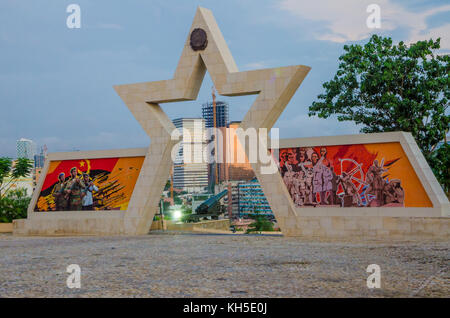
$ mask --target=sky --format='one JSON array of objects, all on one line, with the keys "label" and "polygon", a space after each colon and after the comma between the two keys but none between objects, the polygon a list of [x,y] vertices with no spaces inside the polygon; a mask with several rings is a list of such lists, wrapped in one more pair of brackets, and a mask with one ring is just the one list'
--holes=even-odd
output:
[{"label": "sky", "polygon": [[[0,5],[0,156],[16,157],[16,139],[25,138],[34,140],[39,147],[46,144],[49,152],[83,150],[147,147],[151,141],[113,89],[112,85],[161,80],[172,78],[197,7],[201,6],[212,10],[239,69],[246,70],[303,64],[312,67],[310,72],[274,126],[279,129],[281,138],[337,135],[358,133],[360,129],[350,122],[338,122],[336,118],[322,119],[307,116],[308,108],[323,90],[322,84],[332,78],[338,67],[338,58],[343,52],[344,44],[365,43],[373,33],[392,37],[395,42],[402,40],[408,43],[441,36],[441,54],[450,53],[450,5],[449,1],[387,0],[266,0],[214,0],[202,1],[180,0],[69,0],[1,0]],[[187,117],[201,117],[201,104],[211,99],[212,81],[207,73],[196,101],[165,104],[161,105],[170,118]],[[233,97],[218,97],[230,103],[230,120],[241,120],[257,96]],[[81,29],[69,29],[66,24],[67,15],[66,8],[73,2],[81,7]],[[372,30],[366,26],[367,6],[374,3],[380,6],[381,28]]]}]

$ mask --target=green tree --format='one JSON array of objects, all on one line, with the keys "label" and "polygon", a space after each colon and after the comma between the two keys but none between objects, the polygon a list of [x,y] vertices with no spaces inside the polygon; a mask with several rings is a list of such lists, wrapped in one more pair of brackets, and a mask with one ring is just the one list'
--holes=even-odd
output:
[{"label": "green tree", "polygon": [[266,216],[261,214],[259,210],[255,210],[254,214],[252,217],[254,220],[254,222],[250,223],[247,229],[246,234],[252,233],[253,232],[257,232],[261,233],[263,231],[273,231],[273,224]]},{"label": "green tree", "polygon": [[[29,175],[33,167],[32,161],[26,158],[18,158],[13,166],[13,159],[6,157],[0,157],[0,201],[6,195],[13,185],[20,178]],[[8,176],[9,180],[5,181]]]},{"label": "green tree", "polygon": [[440,40],[420,41],[407,45],[403,42],[394,45],[391,38],[373,35],[366,45],[344,45],[345,53],[339,57],[339,67],[333,79],[323,84],[325,90],[309,108],[309,116],[317,115],[321,118],[327,118],[336,114],[339,121],[353,121],[362,127],[361,132],[367,133],[397,131],[406,131],[412,134],[445,191],[449,192],[449,168],[450,146],[437,147],[440,142],[446,143],[446,135],[449,129],[450,117],[447,112],[450,97],[449,82],[449,55],[440,55],[435,53],[440,47]]},{"label": "green tree", "polygon": [[171,182],[172,181],[168,180],[165,185],[164,190],[165,191],[171,190],[170,189]]},{"label": "green tree", "polygon": [[27,218],[27,209],[31,199],[31,197],[29,197],[25,188],[21,188],[8,191],[0,200],[0,223],[8,223],[15,219]]},{"label": "green tree", "polygon": [[181,221],[184,223],[188,223],[192,214],[192,208],[190,207],[183,206],[182,212],[182,216]]}]

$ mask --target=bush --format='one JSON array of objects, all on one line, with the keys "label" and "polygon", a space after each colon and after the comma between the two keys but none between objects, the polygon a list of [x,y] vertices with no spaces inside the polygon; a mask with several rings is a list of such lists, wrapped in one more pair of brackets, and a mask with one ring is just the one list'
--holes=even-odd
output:
[{"label": "bush", "polygon": [[249,225],[248,230],[247,228],[246,234],[251,234],[249,233],[255,232],[270,231],[274,231],[273,227],[273,223],[265,216],[260,214],[257,212],[255,216],[253,218],[255,221]]},{"label": "bush", "polygon": [[190,208],[185,208],[184,210],[183,208],[181,220],[183,223],[188,223],[191,215],[192,213],[192,209]]},{"label": "bush", "polygon": [[13,190],[8,191],[0,200],[0,223],[9,223],[16,219],[27,218],[27,209],[31,199],[31,197],[27,196],[27,190],[22,188],[21,189]]}]

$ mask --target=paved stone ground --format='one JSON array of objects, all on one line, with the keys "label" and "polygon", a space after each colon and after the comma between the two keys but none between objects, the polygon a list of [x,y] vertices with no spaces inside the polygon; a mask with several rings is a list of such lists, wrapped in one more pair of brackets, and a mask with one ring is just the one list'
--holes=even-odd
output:
[{"label": "paved stone ground", "polygon": [[[101,237],[23,238],[0,234],[0,297],[319,297],[450,297],[449,242],[404,242],[400,243],[380,242],[308,242],[293,238],[265,236],[153,234],[139,237]],[[366,286],[366,267],[373,263],[381,265],[381,289],[369,290]],[[73,263],[81,265],[81,289],[75,290],[66,287],[66,267]]]}]

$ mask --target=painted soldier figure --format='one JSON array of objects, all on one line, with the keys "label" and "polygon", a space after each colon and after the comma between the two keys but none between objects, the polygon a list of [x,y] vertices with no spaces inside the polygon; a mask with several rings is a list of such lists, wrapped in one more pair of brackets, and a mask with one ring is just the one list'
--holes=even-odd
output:
[{"label": "painted soldier figure", "polygon": [[339,198],[337,194],[339,184],[340,180],[339,176],[334,172],[334,168],[332,167],[331,166],[331,171],[332,175],[331,182],[332,187],[330,195],[331,200],[331,204],[334,205],[339,203]]},{"label": "painted soldier figure", "polygon": [[300,199],[301,206],[302,205],[306,204],[307,196],[306,175],[304,171],[302,170],[297,174],[299,174],[298,183],[298,192]]},{"label": "painted soldier figure", "polygon": [[401,184],[400,180],[399,180],[393,179],[395,180],[392,180],[384,187],[383,192],[384,200],[384,204],[397,204],[403,206],[404,198],[404,192],[401,186]]},{"label": "painted soldier figure", "polygon": [[299,170],[297,166],[295,161],[295,157],[292,153],[288,153],[288,159],[286,163],[285,161],[286,172],[297,172]]},{"label": "painted soldier figure", "polygon": [[66,191],[67,195],[68,193],[69,201],[69,207],[71,211],[83,210],[82,209],[82,190],[84,189],[84,185],[82,180],[77,176],[77,171],[76,167],[73,167],[70,171],[71,177],[69,181],[67,182]]},{"label": "painted soldier figure", "polygon": [[395,184],[394,182],[394,187],[395,195],[397,202],[401,204],[402,206],[404,205],[404,201],[405,195],[404,190],[401,185],[401,181],[400,180],[396,180]]},{"label": "painted soldier figure", "polygon": [[286,152],[284,152],[280,154],[281,160],[281,176],[284,177],[284,176],[287,171],[286,162],[287,164],[288,157],[288,153]]},{"label": "painted soldier figure", "polygon": [[65,174],[61,172],[58,176],[58,182],[55,186],[53,191],[53,195],[55,202],[56,207],[56,211],[62,211],[67,210],[68,206],[68,200],[65,194],[66,181],[65,180]]},{"label": "painted soldier figure", "polygon": [[346,173],[347,172],[343,172],[341,177],[340,178],[340,182],[344,191],[343,203],[343,207],[358,206],[362,205],[361,204],[361,200],[358,191],[351,178],[351,175]]},{"label": "painted soldier figure", "polygon": [[311,167],[305,166],[305,173],[306,177],[305,181],[306,185],[306,198],[305,203],[311,205],[315,203],[315,201],[313,198],[313,181],[314,177],[313,168]]},{"label": "painted soldier figure", "polygon": [[375,199],[371,202],[371,206],[382,206],[384,202],[383,195],[383,189],[386,183],[382,175],[386,171],[383,167],[378,164],[378,160],[374,160],[373,164],[368,170],[366,177],[366,181],[369,186],[366,191],[366,194],[375,194]]}]

